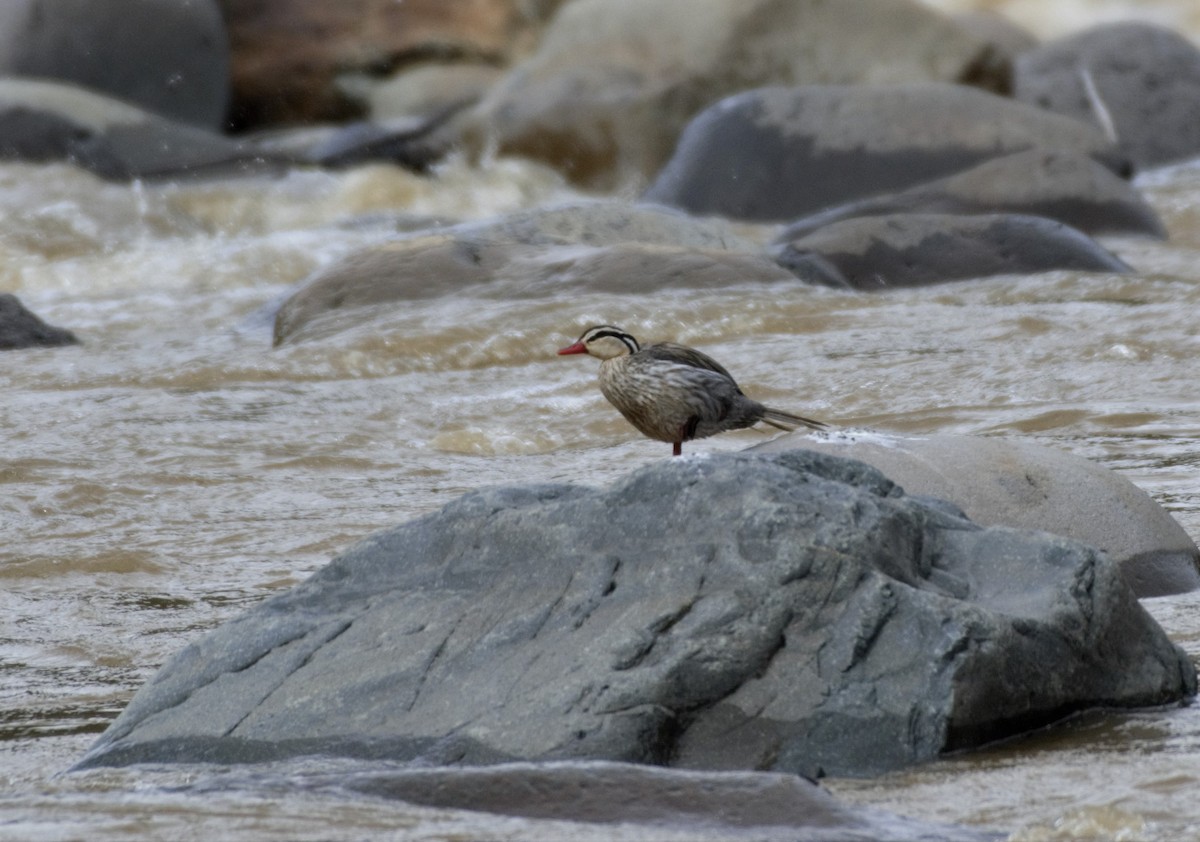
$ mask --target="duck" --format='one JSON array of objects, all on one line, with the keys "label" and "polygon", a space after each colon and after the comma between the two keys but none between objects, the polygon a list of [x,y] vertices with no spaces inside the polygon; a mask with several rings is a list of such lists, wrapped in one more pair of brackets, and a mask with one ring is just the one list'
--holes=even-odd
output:
[{"label": "duck", "polygon": [[825,423],[766,406],[746,396],[728,371],[711,357],[693,348],[670,342],[656,343],[643,347],[633,335],[615,325],[596,325],[585,329],[576,342],[557,351],[558,355],[586,354],[600,359],[599,384],[602,393],[630,424],[647,437],[672,444],[674,456],[681,456],[683,442],[707,437],[730,430],[748,428],[760,422],[788,432],[802,427],[819,430],[829,427]]}]

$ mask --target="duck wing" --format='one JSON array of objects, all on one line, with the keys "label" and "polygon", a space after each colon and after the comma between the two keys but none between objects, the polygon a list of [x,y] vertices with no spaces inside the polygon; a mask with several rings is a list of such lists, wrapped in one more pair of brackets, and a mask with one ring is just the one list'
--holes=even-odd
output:
[{"label": "duck wing", "polygon": [[645,347],[638,353],[649,358],[671,362],[713,372],[728,380],[733,385],[738,395],[742,393],[731,374],[714,359],[703,353],[692,348],[674,343],[664,342]]}]

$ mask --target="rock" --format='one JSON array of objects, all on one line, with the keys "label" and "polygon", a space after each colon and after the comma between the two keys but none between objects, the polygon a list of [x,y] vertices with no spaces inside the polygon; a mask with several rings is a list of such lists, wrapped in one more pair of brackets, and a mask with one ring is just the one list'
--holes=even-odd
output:
[{"label": "rock", "polygon": [[[1001,835],[968,828],[933,825],[879,812],[843,806],[814,783],[792,775],[752,772],[696,772],[618,763],[576,761],[538,764],[517,763],[483,767],[412,769],[343,774],[305,783],[443,809],[462,809],[538,819],[622,825],[624,839],[640,838],[636,825],[692,831],[705,842],[748,842],[747,832],[763,842],[899,842],[978,842],[1002,839]],[[295,776],[288,781],[294,791]]]},{"label": "rock", "polygon": [[1016,57],[1037,47],[1039,43],[1037,37],[1027,30],[999,13],[983,10],[975,10],[951,15],[954,22],[981,40],[989,43],[1006,64],[1011,83],[1011,64]]},{"label": "rock", "polygon": [[79,341],[71,331],[48,325],[33,313],[26,309],[16,296],[8,293],[0,293],[0,350],[10,350],[34,347],[54,347],[77,344]]},{"label": "rock", "polygon": [[228,42],[220,10],[213,0],[6,0],[0,4],[0,76],[15,76],[72,83],[132,104],[171,119],[215,131],[224,128],[228,101],[229,77]]},{"label": "rock", "polygon": [[793,434],[750,448],[756,452],[781,452],[799,446],[836,456],[860,460],[880,470],[908,493],[951,501],[973,521],[984,526],[998,525],[1045,531],[1099,548],[1118,564],[1127,582],[1139,598],[1185,593],[1200,588],[1200,551],[1178,522],[1146,493],[1119,474],[1081,457],[1019,439],[947,435],[908,437],[864,431],[843,431],[821,436]]},{"label": "rock", "polygon": [[422,233],[347,256],[314,275],[280,307],[275,324],[275,344],[326,335],[363,324],[409,300],[447,295],[472,287],[472,294],[510,298],[541,295],[563,288],[626,294],[680,284],[690,289],[758,282],[795,283],[795,277],[720,221],[696,220],[671,209],[612,201],[583,203],[541,208],[487,221]]},{"label": "rock", "polygon": [[80,763],[80,768],[147,762],[256,762],[316,753],[441,765],[585,759],[646,763],[689,769],[870,775],[1036,728],[1084,707],[1164,705],[1195,693],[1195,669],[1142,608],[1106,555],[1065,538],[999,527],[981,528],[938,505],[914,499],[862,462],[800,450],[774,454],[724,454],[661,460],[603,490],[560,484],[486,490],[466,495],[439,511],[370,537],[293,589],[256,606],[175,654],[139,692]]},{"label": "rock", "polygon": [[814,232],[775,246],[775,259],[806,282],[867,291],[926,285],[1006,274],[1026,274],[1059,270],[1103,272],[1130,272],[1129,266],[1081,232],[1047,218],[1006,214],[960,216],[936,214],[899,214],[848,219],[821,227]]},{"label": "rock", "polygon": [[1067,152],[1032,150],[987,161],[968,170],[892,194],[858,200],[809,215],[791,223],[777,239],[782,242],[794,240],[833,222],[850,218],[896,214],[971,214],[1004,213],[1040,216],[1060,222],[1091,235],[1106,234],[1142,235],[1165,239],[1167,230],[1154,210],[1132,185],[1089,157]]},{"label": "rock", "polygon": [[[1125,154],[1141,169],[1200,155],[1200,50],[1186,38],[1170,30],[1147,23],[1125,22],[1095,27],[1022,54],[1014,67],[1014,96],[1021,101],[1110,129]],[[1088,78],[1096,95],[1088,94]]]},{"label": "rock", "polygon": [[534,158],[551,164],[577,183],[600,191],[645,183],[666,163],[684,126],[699,111],[724,96],[752,87],[774,84],[957,81],[980,77],[980,65],[992,61],[991,47],[924,5],[906,0],[684,0],[575,0],[564,6],[545,33],[539,49],[492,89],[478,110],[478,120],[466,139],[475,147]]},{"label": "rock", "polygon": [[709,107],[689,124],[670,160],[643,197],[698,214],[714,214],[747,220],[782,221],[863,197],[901,190],[970,168],[991,159],[1031,149],[1051,150],[1089,156],[1119,167],[1110,144],[1099,131],[1075,120],[960,85],[926,85],[776,87],[745,91]]},{"label": "rock", "polygon": [[362,80],[383,79],[405,65],[437,58],[444,63],[503,64],[525,54],[562,0],[477,0],[448,3],[441,0],[346,0],[336,3],[320,3],[309,0],[257,0],[253,3],[220,0],[228,25],[232,59],[233,123],[241,129],[320,122],[336,122],[365,116]]},{"label": "rock", "polygon": [[241,174],[279,171],[283,164],[265,158],[259,151],[214,133],[171,121],[129,105],[70,86],[31,80],[0,79],[0,158],[39,162],[65,160],[108,179],[118,179]]}]

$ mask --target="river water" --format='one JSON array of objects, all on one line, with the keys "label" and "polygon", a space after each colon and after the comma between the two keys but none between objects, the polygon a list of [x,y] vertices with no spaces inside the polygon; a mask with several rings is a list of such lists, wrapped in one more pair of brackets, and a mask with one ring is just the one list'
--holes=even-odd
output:
[{"label": "river water", "polygon": [[[474,219],[575,197],[557,176],[533,164],[495,160],[474,168],[452,160],[432,180],[385,167],[213,184],[111,186],[66,166],[0,165],[0,285],[48,321],[77,331],[83,346],[0,355],[0,529],[0,839],[368,838],[385,833],[403,840],[557,838],[546,826],[277,787],[243,772],[240,787],[205,767],[63,774],[164,659],[197,636],[280,589],[296,584],[353,541],[485,485],[553,480],[602,484],[668,452],[634,433],[599,396],[593,360],[553,354],[591,322],[615,322],[644,337],[696,344],[717,357],[760,400],[832,422],[894,431],[1023,437],[1095,459],[1147,490],[1200,540],[1200,406],[1195,363],[1200,349],[1200,161],[1144,174],[1138,182],[1170,228],[1170,242],[1105,241],[1139,271],[1129,277],[1058,272],[871,295],[793,286],[687,289],[616,296],[564,290],[535,299],[477,301],[458,295],[413,301],[381,321],[322,340],[273,348],[266,310],[313,269],[431,219]],[[869,781],[827,781],[839,798],[917,817],[999,829],[1024,839],[1200,840],[1200,707],[1083,716],[1040,735]],[[1177,642],[1200,659],[1200,594],[1144,601]],[[745,431],[694,444],[693,450],[736,450],[764,440],[764,433]],[[625,839],[617,830],[574,827],[573,839]],[[294,770],[297,782],[337,765],[315,761]]]}]

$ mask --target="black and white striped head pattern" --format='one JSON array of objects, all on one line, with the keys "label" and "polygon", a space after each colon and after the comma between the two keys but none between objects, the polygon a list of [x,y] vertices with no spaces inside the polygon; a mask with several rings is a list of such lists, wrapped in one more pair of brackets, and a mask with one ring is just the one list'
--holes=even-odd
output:
[{"label": "black and white striped head pattern", "polygon": [[640,351],[640,345],[636,338],[622,329],[612,325],[598,325],[587,328],[573,345],[560,349],[557,354],[588,354],[599,359],[605,360]]}]

